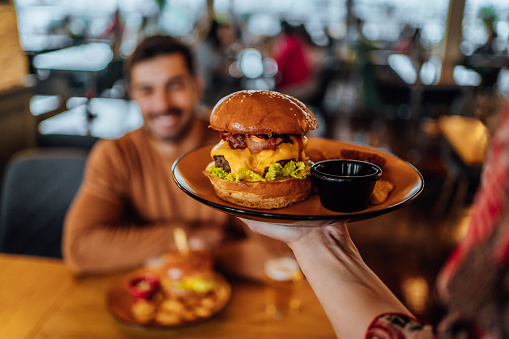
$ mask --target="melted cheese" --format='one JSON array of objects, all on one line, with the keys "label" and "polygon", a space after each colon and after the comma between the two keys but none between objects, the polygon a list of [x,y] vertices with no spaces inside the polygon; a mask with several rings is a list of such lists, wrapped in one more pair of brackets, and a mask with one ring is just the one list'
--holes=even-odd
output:
[{"label": "melted cheese", "polygon": [[[281,160],[297,159],[298,161],[300,153],[304,150],[299,150],[298,144],[296,142],[279,144],[276,150],[263,150],[253,156],[248,149],[231,149],[226,141],[222,140],[211,150],[211,157],[222,155],[228,162],[231,169],[231,173],[236,173],[242,168],[251,170],[261,175],[263,175],[265,168],[274,163]],[[306,138],[304,139],[304,145],[308,144]]]}]

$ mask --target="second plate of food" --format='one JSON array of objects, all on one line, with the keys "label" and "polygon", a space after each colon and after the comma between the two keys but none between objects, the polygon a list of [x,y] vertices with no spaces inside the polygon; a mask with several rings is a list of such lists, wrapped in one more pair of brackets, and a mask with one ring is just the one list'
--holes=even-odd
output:
[{"label": "second plate of food", "polygon": [[[107,296],[107,308],[118,321],[130,326],[151,329],[175,328],[196,325],[216,315],[226,307],[230,300],[232,292],[231,286],[223,276],[215,272],[211,272],[205,276],[188,276],[179,281],[174,281],[151,270],[139,270],[123,277],[116,282],[110,289]],[[138,294],[133,293],[132,286],[133,281],[140,281],[138,289],[147,289],[142,278],[149,276],[157,277],[157,286],[150,295],[142,297]]]}]

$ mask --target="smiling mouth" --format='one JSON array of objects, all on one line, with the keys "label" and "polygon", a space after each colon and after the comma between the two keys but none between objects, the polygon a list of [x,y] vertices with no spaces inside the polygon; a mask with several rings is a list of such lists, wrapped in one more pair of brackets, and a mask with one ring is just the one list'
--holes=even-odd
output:
[{"label": "smiling mouth", "polygon": [[180,115],[160,115],[153,118],[152,119],[153,123],[160,127],[166,128],[170,128],[175,126],[179,123],[180,119]]},{"label": "smiling mouth", "polygon": [[179,123],[181,119],[182,113],[180,110],[176,110],[174,109],[163,113],[157,114],[153,114],[150,118],[151,121],[158,126],[162,128],[170,128],[175,127]]}]

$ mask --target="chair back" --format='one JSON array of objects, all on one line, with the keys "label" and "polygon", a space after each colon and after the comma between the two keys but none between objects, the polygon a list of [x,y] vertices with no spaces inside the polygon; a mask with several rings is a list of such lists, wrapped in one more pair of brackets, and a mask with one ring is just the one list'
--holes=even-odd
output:
[{"label": "chair back", "polygon": [[62,258],[61,244],[63,225],[66,212],[80,185],[83,177],[87,153],[83,150],[54,148],[50,149],[37,148],[20,151],[13,156],[8,163],[3,176],[0,199],[0,252]]},{"label": "chair back", "polygon": [[96,142],[99,138],[93,136],[85,135],[75,135],[53,134],[42,134],[38,136],[37,145],[40,148],[71,148],[83,150],[89,152],[93,147]]}]

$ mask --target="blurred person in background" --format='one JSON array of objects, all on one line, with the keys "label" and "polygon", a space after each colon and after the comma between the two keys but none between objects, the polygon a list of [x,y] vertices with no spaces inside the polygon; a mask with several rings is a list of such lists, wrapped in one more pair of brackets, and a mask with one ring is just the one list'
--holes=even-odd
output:
[{"label": "blurred person in background", "polygon": [[307,95],[314,91],[314,71],[312,65],[309,47],[310,38],[304,26],[303,25],[293,26],[286,21],[281,21],[281,34],[274,40],[271,52],[271,57],[276,61],[278,68],[278,73],[276,76],[276,91],[294,96],[303,101],[307,101]]},{"label": "blurred person in background", "polygon": [[474,87],[473,94],[467,97],[463,105],[464,115],[474,115],[478,117],[482,120],[486,117],[490,117],[494,107],[503,99],[503,95],[498,91],[497,86],[498,79],[503,66],[509,62],[506,51],[501,48],[502,44],[499,40],[498,35],[495,28],[495,24],[498,19],[497,11],[491,6],[480,8],[477,14],[478,18],[482,20],[487,37],[485,43],[474,50],[472,54],[464,57],[462,64],[466,67],[473,70],[481,76],[481,81],[479,85]]},{"label": "blurred person in background", "polygon": [[94,147],[89,157],[83,183],[66,216],[63,240],[63,253],[66,264],[77,274],[107,273],[136,267],[175,248],[174,232],[177,227],[186,230],[191,248],[214,249],[221,246],[218,261],[221,266],[221,252],[228,261],[226,269],[235,274],[260,277],[263,273],[252,268],[263,265],[263,252],[250,256],[243,251],[264,251],[245,239],[239,240],[244,233],[232,223],[234,219],[190,198],[178,188],[172,177],[172,165],[179,156],[206,144],[219,142],[217,132],[208,128],[209,118],[199,113],[197,105],[201,97],[201,81],[195,70],[193,57],[189,48],[171,37],[153,36],[142,41],[127,61],[126,74],[131,97],[138,103],[144,122],[142,127],[115,140],[100,140]]},{"label": "blurred person in background", "polygon": [[228,22],[220,22],[213,20],[208,34],[204,41],[198,46],[196,52],[198,68],[204,82],[204,93],[203,100],[206,105],[210,106],[214,106],[217,101],[228,94],[236,91],[241,90],[239,80],[232,77],[229,72],[229,68],[232,63],[236,61],[239,53],[243,47],[239,37],[239,34],[234,25]]},{"label": "blurred person in background", "polygon": [[407,25],[403,31],[403,36],[393,48],[396,53],[407,55],[409,57],[413,64],[417,74],[416,83],[421,83],[420,74],[422,67],[424,63],[428,58],[428,52],[424,46],[421,39],[422,29],[420,28],[413,28]]},{"label": "blurred person in background", "polygon": [[438,277],[436,288],[439,298],[448,308],[449,313],[434,332],[430,325],[415,318],[412,314],[371,270],[365,263],[349,235],[346,222],[337,221],[321,227],[310,227],[272,224],[249,220],[243,220],[252,230],[287,243],[294,253],[302,270],[323,306],[339,338],[427,339],[438,338],[509,338],[509,135],[509,100],[504,109],[492,110],[492,117],[484,120],[491,133],[490,147],[483,170],[482,181],[473,204],[469,229],[446,262]]},{"label": "blurred person in background", "polygon": [[125,24],[123,19],[120,13],[120,9],[117,8],[113,14],[111,20],[109,24],[103,32],[96,37],[99,39],[109,39],[110,43],[113,54],[114,61],[120,57],[120,51],[123,39],[123,36],[125,28]]},{"label": "blurred person in background", "polygon": [[80,45],[86,41],[88,34],[88,25],[81,17],[69,14],[64,16],[61,20],[56,20],[51,22],[48,28],[47,35],[62,35],[66,36],[70,38],[73,46]]},{"label": "blurred person in background", "polygon": [[478,89],[482,92],[486,92],[481,94],[489,93],[492,89],[493,90],[497,82],[502,66],[499,62],[494,62],[497,56],[501,57],[503,52],[498,41],[498,35],[495,28],[495,24],[498,20],[498,16],[494,8],[490,6],[480,8],[477,16],[483,23],[487,35],[486,42],[482,45],[475,49],[472,55],[466,56],[463,62],[465,66],[472,69],[481,75],[481,83]]},{"label": "blurred person in background", "polygon": [[371,114],[379,110],[381,103],[380,93],[378,92],[376,74],[373,62],[373,52],[378,49],[376,45],[367,39],[363,33],[363,29],[364,21],[359,18],[354,18],[355,26],[355,32],[354,39],[351,43],[350,47],[353,52],[353,62],[361,91],[360,95],[361,99],[362,107],[366,112]]}]

